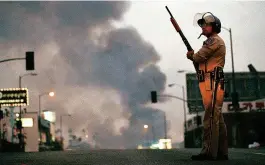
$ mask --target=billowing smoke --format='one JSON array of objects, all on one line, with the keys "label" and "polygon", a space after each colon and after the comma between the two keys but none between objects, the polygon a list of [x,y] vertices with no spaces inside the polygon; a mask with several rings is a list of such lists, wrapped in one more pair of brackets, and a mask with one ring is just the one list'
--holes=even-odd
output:
[{"label": "billowing smoke", "polygon": [[[53,98],[43,97],[42,109],[54,110],[57,114],[57,122],[60,115],[68,113],[72,114],[72,118],[63,120],[65,131],[69,126],[78,135],[83,136],[81,130],[84,129],[88,135],[88,141],[92,141],[93,137],[102,148],[134,147],[142,141],[143,123],[152,122],[152,115],[161,111],[144,105],[150,101],[150,90],[156,90],[163,93],[166,78],[156,64],[160,59],[154,47],[142,39],[137,30],[132,27],[116,28],[111,24],[115,21],[121,21],[123,15],[130,7],[129,2],[107,2],[100,2],[0,2],[0,9],[0,36],[1,48],[0,52],[2,58],[23,57],[26,50],[35,50],[35,61],[37,77],[28,77],[23,79],[23,86],[28,87],[30,91],[30,105],[27,111],[36,111],[38,107],[37,97],[39,93],[54,90],[57,95]],[[25,74],[24,63],[16,62],[1,66],[2,76],[6,77],[0,83],[2,87],[16,87],[18,75]],[[66,130],[63,136],[67,136]]]}]

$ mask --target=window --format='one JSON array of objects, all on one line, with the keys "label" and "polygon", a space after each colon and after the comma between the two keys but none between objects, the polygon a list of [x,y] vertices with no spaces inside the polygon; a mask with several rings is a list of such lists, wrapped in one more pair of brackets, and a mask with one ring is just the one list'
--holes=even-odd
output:
[{"label": "window", "polygon": [[260,78],[260,92],[259,90],[261,97],[265,97],[265,78]]}]

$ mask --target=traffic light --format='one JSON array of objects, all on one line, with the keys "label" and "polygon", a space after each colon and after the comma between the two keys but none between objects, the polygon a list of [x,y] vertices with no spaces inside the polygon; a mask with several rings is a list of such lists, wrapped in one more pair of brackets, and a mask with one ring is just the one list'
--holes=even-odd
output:
[{"label": "traffic light", "polygon": [[24,109],[24,113],[26,114],[27,113],[27,109],[25,107]]},{"label": "traffic light", "polygon": [[5,116],[8,117],[9,117],[9,112],[6,108],[5,110]]},{"label": "traffic light", "polygon": [[201,117],[202,116],[197,116],[196,118],[197,126],[200,126],[202,124]]},{"label": "traffic light", "polygon": [[34,70],[35,69],[34,64],[34,52],[26,52],[26,70]]},{"label": "traffic light", "polygon": [[157,92],[155,91],[151,91],[151,99],[152,103],[157,103]]},{"label": "traffic light", "polygon": [[0,120],[3,119],[4,115],[3,111],[1,109],[0,111]]},{"label": "traffic light", "polygon": [[17,120],[16,123],[17,130],[18,129],[22,129],[22,121],[21,120]]},{"label": "traffic light", "polygon": [[232,103],[234,111],[239,110],[239,104],[238,93],[237,92],[233,92],[231,96],[232,96]]}]

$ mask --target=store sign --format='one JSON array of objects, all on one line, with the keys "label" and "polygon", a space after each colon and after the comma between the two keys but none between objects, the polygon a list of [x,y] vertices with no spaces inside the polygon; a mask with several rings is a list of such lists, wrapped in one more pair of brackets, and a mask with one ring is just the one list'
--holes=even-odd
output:
[{"label": "store sign", "polygon": [[[240,107],[240,111],[252,111],[265,110],[265,102],[263,101],[254,101],[252,102],[241,102],[239,103]],[[226,105],[227,111],[234,111],[233,108],[232,103],[227,103]]]},{"label": "store sign", "polygon": [[34,125],[33,118],[24,118],[20,119],[22,120],[22,127],[33,127]]},{"label": "store sign", "polygon": [[0,89],[0,102],[1,106],[27,106],[29,102],[28,99],[28,89],[26,88],[6,88],[4,89]]},{"label": "store sign", "polygon": [[[256,73],[248,72],[235,72],[234,74],[231,72],[225,72],[224,75],[227,82],[226,84],[225,82],[225,87],[227,94],[227,95],[224,99],[224,101],[231,105],[224,104],[223,109],[228,112],[230,111],[230,113],[232,108],[231,101],[232,103],[233,81],[235,77],[235,82],[237,89],[237,90],[239,97],[239,101],[244,103],[240,104],[240,108],[244,110],[241,111],[249,110],[250,111],[256,110],[260,110],[264,109],[263,106],[264,103],[260,103],[260,101],[256,101],[265,98],[265,72],[258,72],[258,77]],[[187,98],[185,99],[189,100],[189,104],[196,105],[194,102],[202,101],[199,86],[199,82],[198,82],[196,73],[187,73],[186,76],[186,90]],[[188,104],[188,110],[190,114],[192,114],[196,113],[195,108],[191,107]],[[203,108],[198,108],[198,112],[203,111]],[[198,103],[197,105],[202,105],[202,103]],[[255,100],[254,102],[252,101]]]}]

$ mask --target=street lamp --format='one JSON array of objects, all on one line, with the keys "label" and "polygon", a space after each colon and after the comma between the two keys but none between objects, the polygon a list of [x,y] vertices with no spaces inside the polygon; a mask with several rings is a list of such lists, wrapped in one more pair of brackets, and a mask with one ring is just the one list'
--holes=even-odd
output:
[{"label": "street lamp", "polygon": [[[148,134],[149,133],[148,129],[149,131],[149,125],[145,124],[144,127],[145,137],[148,143],[149,139]],[[154,126],[152,123],[151,127],[151,131],[153,143],[155,140],[155,134],[154,130]]]},{"label": "street lamp", "polygon": [[168,87],[170,87],[177,86],[182,88],[183,99],[183,103],[184,117],[184,124],[185,122],[184,127],[185,128],[184,133],[187,133],[186,116],[186,112],[185,99],[185,89],[183,85],[178,85],[180,84],[172,83],[174,84],[169,84]]},{"label": "street lamp", "polygon": [[[165,111],[163,116],[164,124],[164,139],[168,139],[167,134],[167,125],[166,118],[166,114]],[[152,129],[153,139],[155,142],[155,135],[154,131],[154,127],[152,124],[152,128],[151,126]],[[167,145],[165,145],[166,150],[167,149]],[[147,126],[145,125],[146,128],[148,128],[148,124]]]},{"label": "street lamp", "polygon": [[222,28],[229,32],[230,36],[230,40],[231,54],[232,70],[232,80],[233,88],[232,99],[233,109],[236,110],[239,108],[238,98],[238,94],[236,90],[235,76],[234,65],[233,49],[232,35],[232,31],[231,28],[227,28],[222,26]]},{"label": "street lamp", "polygon": [[22,78],[26,76],[37,76],[39,74],[35,73],[26,73],[28,74],[20,75],[19,78],[19,87],[20,89],[22,85],[21,84]]},{"label": "street lamp", "polygon": [[[230,36],[231,57],[232,67],[232,81],[233,87],[232,92],[233,90],[231,97],[232,97],[232,101],[233,109],[234,111],[239,112],[236,110],[239,110],[239,97],[237,92],[236,89],[235,76],[234,65],[233,48],[232,36],[232,32],[231,28],[221,27],[224,29],[229,32]],[[233,141],[233,145],[236,145],[237,143],[237,139],[236,137],[232,137],[234,138]],[[233,126],[233,128],[236,128],[232,130],[237,130],[237,128],[239,123],[238,121],[237,125]]]},{"label": "street lamp", "polygon": [[54,92],[51,92],[50,91],[49,96],[53,97],[55,94]]},{"label": "street lamp", "polygon": [[[198,101],[197,97],[198,99],[197,91],[195,91],[196,95],[195,94],[196,99],[195,104],[196,114],[197,128],[199,128],[200,122],[199,124],[200,120],[198,112],[199,114],[198,109],[197,105],[198,107],[197,99]],[[179,69],[178,73],[184,73],[187,72],[185,73],[189,72],[187,73],[191,72],[189,71],[184,70],[186,71],[180,70]],[[185,126],[186,128],[185,132],[187,133],[187,125],[186,124],[187,124],[185,121]],[[185,144],[184,144],[186,147],[186,141],[184,140]],[[184,136],[184,139],[185,139],[186,136]],[[183,134],[185,135],[185,133]]]},{"label": "street lamp", "polygon": [[[22,78],[26,76],[37,76],[37,73],[26,73],[28,74],[20,75],[19,78],[19,88],[22,88]],[[20,107],[19,111],[20,109],[20,117],[21,115],[21,105],[18,107]]]},{"label": "street lamp", "polygon": [[[44,92],[46,93],[39,94],[39,120],[41,120],[41,97],[45,95],[48,95],[52,97],[55,95],[54,92]],[[41,130],[39,130],[40,136],[39,134],[40,138],[40,145],[42,141]]]},{"label": "street lamp", "polygon": [[[37,76],[37,73],[27,73],[23,75],[20,75],[19,78],[19,87],[21,90],[22,86],[22,78],[26,76]],[[24,145],[22,133],[22,127],[20,127],[19,130],[19,135],[20,133],[19,139],[19,143],[22,144],[22,148],[24,148]],[[19,109],[19,120],[21,123],[22,113],[22,108],[20,104]]]},{"label": "street lamp", "polygon": [[46,93],[39,94],[39,117],[41,114],[41,97],[45,95],[50,95],[48,96],[52,97],[56,94],[53,92],[44,92]]},{"label": "street lamp", "polygon": [[[198,96],[196,91],[195,90],[196,96],[195,106],[197,114],[197,119],[198,117],[198,112],[197,105],[198,107],[197,98]],[[176,72],[181,73],[189,73],[192,71],[183,70],[179,70]],[[183,86],[183,88],[184,88],[184,87]],[[185,96],[185,95],[184,94],[184,96]]]}]

